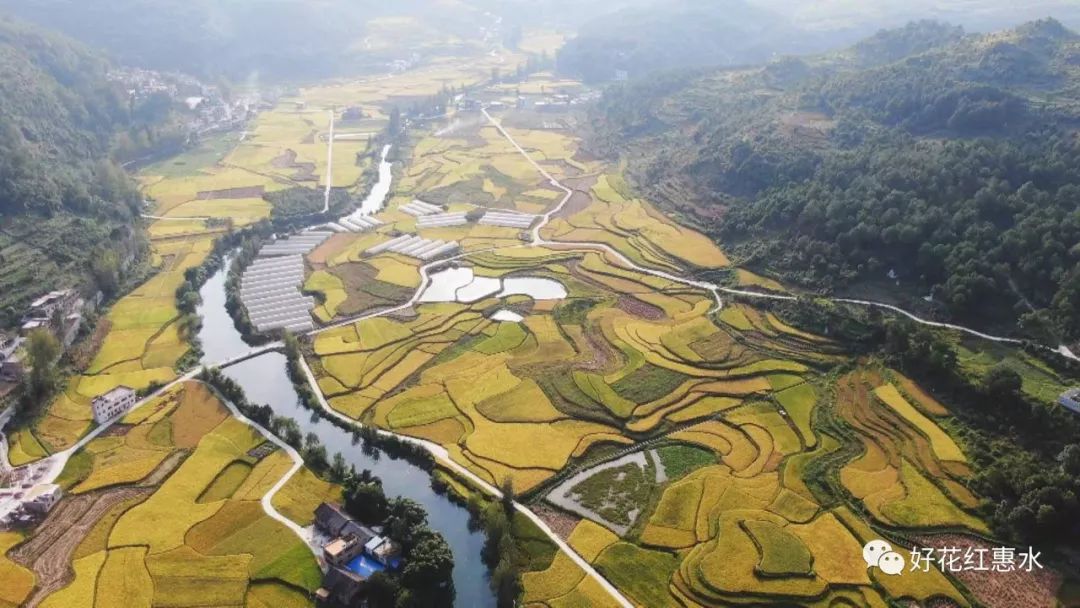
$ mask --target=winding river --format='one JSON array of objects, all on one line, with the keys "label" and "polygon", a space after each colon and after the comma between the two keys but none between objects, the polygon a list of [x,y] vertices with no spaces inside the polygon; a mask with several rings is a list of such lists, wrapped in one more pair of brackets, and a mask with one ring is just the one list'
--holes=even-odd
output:
[{"label": "winding river", "polygon": [[[402,460],[391,459],[384,454],[367,454],[353,440],[353,436],[303,407],[287,375],[285,355],[271,352],[225,368],[224,373],[242,385],[250,402],[270,405],[278,415],[294,418],[303,433],[313,432],[318,435],[330,454],[339,452],[358,470],[368,469],[380,478],[388,496],[400,495],[416,501],[426,509],[431,527],[445,537],[455,557],[454,580],[457,606],[488,608],[496,605],[488,586],[487,569],[480,560],[480,553],[485,540],[482,533],[470,530],[468,511],[431,490],[428,472]],[[250,350],[235,327],[225,307],[225,287],[228,263],[205,283],[200,292],[202,303],[198,310],[203,322],[199,335],[204,353],[202,363],[209,365],[236,357]],[[359,208],[365,211],[379,209],[390,188],[391,172],[384,148],[377,183]]]}]

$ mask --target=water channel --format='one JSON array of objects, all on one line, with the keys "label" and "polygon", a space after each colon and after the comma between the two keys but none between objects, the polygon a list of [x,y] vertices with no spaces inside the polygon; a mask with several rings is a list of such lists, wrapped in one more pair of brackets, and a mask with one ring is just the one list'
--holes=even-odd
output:
[{"label": "water channel", "polygon": [[[358,470],[368,469],[380,478],[388,496],[400,495],[416,501],[426,509],[431,527],[445,537],[455,557],[454,579],[457,607],[494,607],[495,601],[488,587],[487,570],[479,558],[485,536],[469,529],[467,511],[431,489],[428,473],[402,460],[395,460],[383,455],[368,455],[353,440],[352,434],[342,430],[303,407],[287,375],[285,355],[272,352],[227,368],[223,372],[241,385],[252,403],[270,405],[278,415],[290,417],[297,421],[303,433],[313,432],[318,435],[330,454],[339,452]],[[204,353],[203,363],[210,364],[237,356],[249,350],[225,308],[227,263],[200,290],[202,302],[198,312],[204,320],[199,335]],[[389,190],[390,168],[384,149],[378,182],[360,208],[378,211]]]}]

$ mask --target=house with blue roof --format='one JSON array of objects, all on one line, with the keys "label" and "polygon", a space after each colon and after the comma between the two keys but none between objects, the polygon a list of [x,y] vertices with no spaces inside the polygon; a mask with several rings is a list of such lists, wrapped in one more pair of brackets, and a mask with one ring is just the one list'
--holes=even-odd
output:
[{"label": "house with blue roof", "polygon": [[398,569],[401,565],[401,546],[391,539],[376,533],[373,529],[356,521],[338,505],[323,503],[316,509],[314,524],[317,531],[330,539],[322,545],[322,562],[325,567],[324,581],[315,596],[321,606],[346,606],[355,605],[358,598],[363,596],[368,578],[377,572]]}]

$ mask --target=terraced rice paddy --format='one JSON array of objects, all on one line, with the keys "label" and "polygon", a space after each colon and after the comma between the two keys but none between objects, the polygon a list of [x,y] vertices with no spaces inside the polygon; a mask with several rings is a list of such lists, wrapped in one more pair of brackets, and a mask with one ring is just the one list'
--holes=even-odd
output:
[{"label": "terraced rice paddy", "polygon": [[[962,588],[940,574],[912,575],[884,581],[861,562],[862,544],[882,534],[875,526],[915,531],[942,528],[987,532],[974,512],[981,500],[965,488],[971,473],[961,447],[937,421],[946,413],[913,383],[871,365],[836,379],[827,371],[850,358],[837,343],[799,329],[767,310],[730,302],[717,312],[712,294],[693,286],[629,268],[615,256],[577,243],[604,243],[638,265],[682,276],[729,266],[725,254],[699,234],[672,223],[634,195],[609,167],[576,159],[574,139],[564,133],[513,128],[508,130],[541,166],[573,189],[566,204],[541,231],[546,246],[522,246],[519,240],[465,226],[439,228],[436,236],[461,241],[465,253],[439,272],[409,312],[359,321],[320,333],[313,340],[310,360],[331,407],[348,416],[444,446],[451,459],[493,485],[510,478],[518,492],[582,518],[570,542],[633,602],[648,606],[778,604],[885,606],[889,600],[950,598],[961,606],[971,604]],[[391,198],[404,204],[420,195],[458,213],[474,206],[542,215],[563,198],[546,194],[544,177],[512,164],[503,144],[483,125],[415,142],[412,163]],[[526,603],[551,607],[586,601],[588,579],[572,562],[558,558],[546,568],[525,575]],[[558,296],[508,288],[513,281],[543,281],[563,288]],[[741,284],[781,292],[784,286],[742,270]],[[392,208],[382,216],[399,229],[416,229],[416,219]]]},{"label": "terraced rice paddy", "polygon": [[[59,480],[69,495],[28,539],[6,539],[22,543],[9,555],[24,567],[0,564],[3,587],[13,599],[51,608],[75,606],[167,606],[248,605],[251,593],[265,594],[271,590],[304,598],[316,589],[321,578],[314,555],[294,532],[266,515],[259,500],[292,464],[280,451],[255,450],[266,438],[231,416],[207,387],[191,381],[171,390],[121,420],[114,429],[88,443],[69,462]],[[35,579],[27,570],[37,573],[35,591],[28,591]],[[8,582],[22,581],[19,587],[9,587]],[[73,574],[61,567],[72,563]]]},{"label": "terraced rice paddy", "polygon": [[[948,411],[914,383],[870,361],[857,364],[841,345],[793,326],[777,312],[729,301],[718,311],[713,293],[671,277],[692,277],[731,267],[723,251],[705,237],[666,218],[624,184],[616,168],[581,154],[574,134],[559,128],[525,128],[511,115],[497,117],[536,163],[572,191],[565,197],[494,126],[473,116],[454,120],[441,134],[416,130],[402,151],[405,161],[375,226],[333,235],[304,256],[302,290],[314,298],[314,316],[327,326],[305,343],[307,359],[330,406],[347,417],[441,445],[454,462],[494,486],[507,480],[535,506],[563,484],[582,509],[560,512],[573,548],[635,603],[650,606],[748,605],[883,606],[902,600],[971,603],[961,586],[937,573],[884,577],[866,570],[860,547],[872,537],[938,530],[985,532],[962,444],[941,424]],[[306,559],[253,503],[283,463],[277,455],[250,463],[251,438],[233,423],[177,406],[156,419],[134,420],[128,433],[92,441],[65,479],[76,494],[142,482],[181,450],[186,457],[146,500],[127,510],[74,561],[75,580],[55,601],[102,592],[101,580],[154,604],[162,592],[189,606],[196,591],[175,569],[188,558],[215,574],[204,589],[216,604],[272,602],[310,588]],[[440,66],[378,82],[337,84],[306,90],[260,118],[250,137],[215,166],[146,180],[161,215],[227,200],[240,218],[251,188],[316,187],[327,170],[321,138],[328,126],[325,108],[359,104],[374,122],[385,121],[388,100],[430,95],[442,88],[435,74],[479,83],[489,68]],[[88,372],[74,380],[33,431],[15,436],[12,455],[27,461],[71,443],[89,428],[88,398],[120,383],[138,387],[170,377],[187,344],[175,329],[174,293],[185,272],[205,258],[216,230],[200,220],[161,222],[150,227],[162,272],[109,312],[114,326]],[[609,606],[611,595],[561,552],[524,576],[524,603],[536,607]],[[332,185],[354,189],[366,140],[350,138],[336,148]],[[333,495],[333,489],[303,478],[274,500],[279,509],[300,518],[314,496]],[[457,244],[453,266],[429,267],[433,281],[411,306],[402,307],[421,288],[424,261],[412,254],[438,242]],[[740,268],[736,275],[741,285],[779,292],[784,287]],[[540,232],[546,245],[532,244],[528,228],[550,213]],[[1034,372],[1024,389],[1051,390]],[[648,274],[627,266],[621,257],[667,275]],[[987,362],[973,352],[961,362],[974,368]],[[25,575],[9,567],[10,579],[25,587]],[[441,211],[418,213],[417,198]],[[412,239],[407,252],[384,244]],[[551,85],[549,74],[522,87]]]}]

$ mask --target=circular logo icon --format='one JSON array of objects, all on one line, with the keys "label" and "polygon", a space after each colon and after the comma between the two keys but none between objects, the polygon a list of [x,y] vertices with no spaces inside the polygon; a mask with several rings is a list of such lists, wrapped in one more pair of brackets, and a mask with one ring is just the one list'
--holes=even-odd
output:
[{"label": "circular logo icon", "polygon": [[890,551],[881,555],[878,562],[878,566],[881,572],[888,575],[898,575],[903,572],[905,565],[905,559],[898,553]]},{"label": "circular logo icon", "polygon": [[892,551],[892,546],[886,541],[878,539],[868,542],[863,549],[863,556],[868,568],[878,566],[879,560],[883,555]]}]

